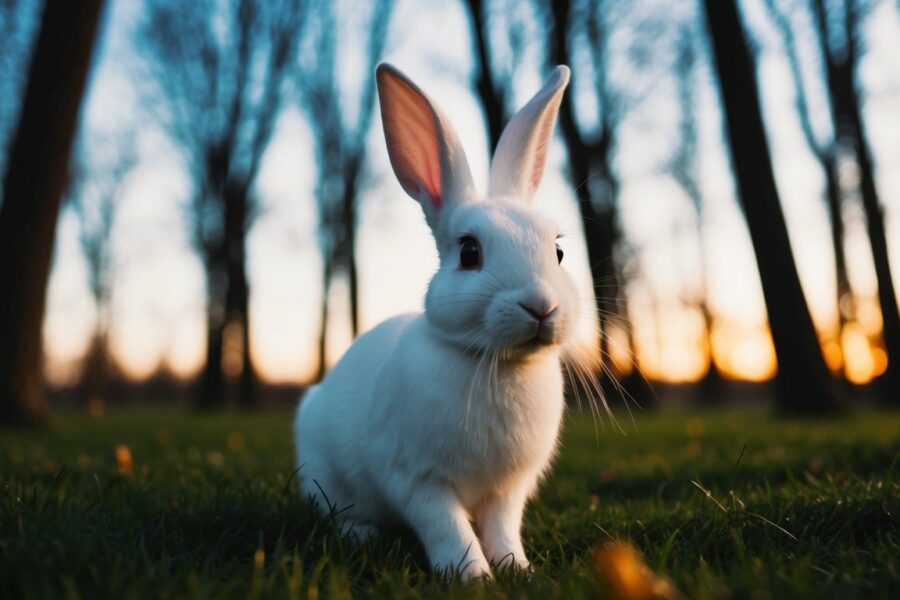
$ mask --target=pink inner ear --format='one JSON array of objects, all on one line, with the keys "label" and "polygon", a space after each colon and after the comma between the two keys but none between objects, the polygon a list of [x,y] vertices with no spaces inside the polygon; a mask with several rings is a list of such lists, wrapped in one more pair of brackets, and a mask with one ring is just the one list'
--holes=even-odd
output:
[{"label": "pink inner ear", "polygon": [[435,208],[440,208],[441,203],[441,199],[432,186],[428,186],[420,185],[419,181],[417,180],[406,178],[401,178],[398,174],[398,180],[405,191],[411,196],[418,198],[424,194]]},{"label": "pink inner ear", "polygon": [[439,209],[442,201],[442,185],[438,128],[436,115],[424,97],[416,90],[399,78],[387,72],[380,72],[378,82],[387,147],[392,166],[401,185],[408,194],[416,198],[426,195],[435,209]]},{"label": "pink inner ear", "polygon": [[492,162],[489,185],[489,195],[509,195],[519,197],[529,203],[541,181],[556,117],[569,77],[568,67],[558,66],[553,72],[539,92],[521,109],[516,113],[505,128],[498,143]]},{"label": "pink inner ear", "polygon": [[535,147],[533,151],[533,163],[531,166],[531,175],[528,183],[530,187],[529,192],[532,194],[536,191],[542,179],[549,147],[549,143],[552,136],[553,127],[556,117],[556,112],[560,103],[558,100],[547,107],[544,111],[539,122],[535,128],[539,130],[537,134]]}]

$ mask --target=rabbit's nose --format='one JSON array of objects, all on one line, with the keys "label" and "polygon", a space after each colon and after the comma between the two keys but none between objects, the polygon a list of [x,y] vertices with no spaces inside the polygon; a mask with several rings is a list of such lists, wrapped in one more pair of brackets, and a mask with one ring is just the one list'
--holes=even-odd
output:
[{"label": "rabbit's nose", "polygon": [[517,303],[530,315],[540,323],[550,317],[556,310],[558,305],[554,305],[548,308],[543,307],[539,308],[521,302]]}]

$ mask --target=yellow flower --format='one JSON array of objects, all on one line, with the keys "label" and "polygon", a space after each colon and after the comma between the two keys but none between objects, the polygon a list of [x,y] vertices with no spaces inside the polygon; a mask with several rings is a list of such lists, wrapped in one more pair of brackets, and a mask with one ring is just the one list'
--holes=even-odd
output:
[{"label": "yellow flower", "polygon": [[237,432],[230,432],[227,437],[227,444],[230,449],[236,452],[244,449],[245,445],[245,441],[244,437],[241,433]]},{"label": "yellow flower", "polygon": [[629,542],[615,541],[595,549],[594,554],[595,565],[606,586],[605,592],[612,598],[619,600],[671,600],[680,596],[669,580],[656,574],[645,564],[641,555]]},{"label": "yellow flower", "polygon": [[88,401],[87,406],[87,412],[90,417],[94,419],[102,417],[106,413],[106,408],[105,404],[102,399],[97,398],[93,398]]},{"label": "yellow flower", "polygon": [[115,457],[119,473],[126,476],[133,476],[134,468],[131,451],[128,445],[120,444],[115,447]]}]

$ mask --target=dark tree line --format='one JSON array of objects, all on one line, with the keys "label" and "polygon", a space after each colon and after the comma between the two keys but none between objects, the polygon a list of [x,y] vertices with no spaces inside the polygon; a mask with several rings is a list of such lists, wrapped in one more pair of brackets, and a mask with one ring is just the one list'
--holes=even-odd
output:
[{"label": "dark tree line", "polygon": [[[385,50],[394,2],[385,0],[359,5],[351,32],[343,20],[344,4],[298,0],[148,1],[135,34],[149,100],[146,106],[184,158],[192,189],[187,211],[193,244],[204,265],[206,280],[207,354],[196,404],[202,408],[255,404],[257,385],[251,350],[246,238],[260,207],[253,186],[283,108],[296,102],[311,128],[317,180],[315,189],[323,285],[318,375],[325,373],[332,282],[346,277],[350,293],[349,321],[353,335],[360,332],[360,294],[356,255],[360,196],[368,181],[366,151],[374,104],[373,70]],[[699,63],[714,65],[738,195],[753,243],[778,361],[777,405],[785,412],[818,413],[835,410],[837,401],[793,260],[765,134],[752,38],[735,0],[712,0],[676,7],[669,16],[649,15],[634,3],[579,0],[534,0],[528,4],[464,0],[472,31],[473,89],[483,108],[489,144],[493,150],[510,113],[515,76],[526,42],[541,50],[545,65],[570,64],[574,86],[561,105],[558,126],[582,222],[594,285],[606,390],[618,393],[618,374],[625,393],[645,401],[650,397],[639,375],[623,378],[610,359],[612,339],[624,339],[629,353],[636,352],[628,319],[629,248],[620,223],[621,175],[616,168],[617,137],[628,115],[653,91],[654,79],[674,78],[678,140],[664,169],[687,195],[700,225],[706,208],[698,180],[696,105]],[[117,151],[111,160],[68,162],[102,2],[72,3],[47,0],[20,104],[12,91],[0,98],[0,141],[9,136],[0,219],[0,290],[0,326],[7,335],[0,342],[0,421],[38,422],[47,416],[42,377],[41,325],[59,201],[69,184],[99,319],[84,373],[89,396],[102,390],[109,326],[110,236],[119,189],[135,157]],[[897,402],[900,386],[900,317],[889,259],[884,217],[859,92],[858,66],[865,49],[860,23],[871,6],[861,0],[812,0],[790,4],[766,0],[769,15],[780,33],[797,92],[796,111],[806,142],[823,171],[835,256],[840,326],[853,319],[853,297],[843,253],[842,204],[859,201],[866,218],[883,318],[883,337],[889,360],[881,394]],[[814,132],[804,70],[796,44],[799,13],[808,15],[821,63],[832,134],[824,140]],[[0,71],[11,90],[28,49],[29,5],[0,0]],[[364,62],[348,87],[341,48],[351,40],[363,48]],[[701,396],[712,403],[720,394],[721,377],[711,351]],[[708,340],[714,327],[704,278],[693,302],[702,315]],[[597,114],[579,115],[575,90],[590,95]],[[633,71],[626,82],[612,76],[615,61],[625,61]],[[858,182],[838,177],[842,162],[857,166]]]}]

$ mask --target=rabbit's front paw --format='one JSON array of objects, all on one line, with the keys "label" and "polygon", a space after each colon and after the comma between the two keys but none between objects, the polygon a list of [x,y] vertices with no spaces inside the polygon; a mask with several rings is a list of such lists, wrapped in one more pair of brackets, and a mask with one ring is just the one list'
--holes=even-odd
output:
[{"label": "rabbit's front paw", "polygon": [[513,568],[517,570],[529,572],[533,571],[532,565],[524,555],[515,556],[513,552],[509,552],[502,556],[490,556],[491,564],[498,569],[504,569]]},{"label": "rabbit's front paw", "polygon": [[479,515],[478,522],[480,532],[480,540],[485,554],[492,564],[500,568],[515,567],[524,570],[530,570],[530,563],[525,554],[520,535],[521,519],[525,502],[525,494],[521,493],[497,497],[487,502]]},{"label": "rabbit's front paw", "polygon": [[456,573],[462,582],[466,582],[483,579],[490,578],[492,574],[490,566],[486,559],[482,556],[471,559],[467,556],[462,560],[458,560],[454,561],[448,560],[436,562],[434,566],[435,571],[441,573],[447,578]]},{"label": "rabbit's front paw", "polygon": [[468,546],[461,546],[454,540],[446,540],[437,546],[430,549],[430,554],[434,570],[446,577],[450,577],[455,574],[464,582],[490,577],[492,575],[490,565],[474,535]]},{"label": "rabbit's front paw", "polygon": [[465,582],[482,579],[490,578],[492,574],[489,565],[485,559],[469,561],[460,572],[460,578]]},{"label": "rabbit's front paw", "polygon": [[463,582],[491,575],[490,566],[469,520],[469,516],[452,491],[448,490],[441,486],[420,486],[412,492],[406,506],[406,521],[417,534],[424,547],[435,570],[446,574],[458,572]]}]

